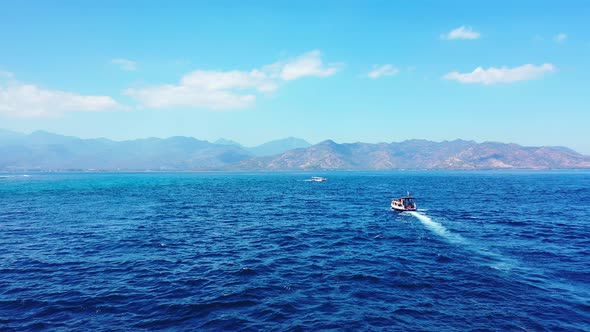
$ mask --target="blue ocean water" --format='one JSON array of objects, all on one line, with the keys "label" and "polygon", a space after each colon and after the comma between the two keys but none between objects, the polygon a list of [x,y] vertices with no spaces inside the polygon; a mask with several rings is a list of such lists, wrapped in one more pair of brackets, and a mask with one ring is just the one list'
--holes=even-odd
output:
[{"label": "blue ocean water", "polygon": [[[120,330],[305,331],[328,330],[369,331],[421,330],[436,331],[590,331],[590,172],[489,172],[363,172],[289,173],[60,173],[0,174],[0,330],[84,330],[101,331]],[[418,197],[418,213],[398,213],[389,210],[390,199],[409,190]],[[329,181],[320,183],[304,181],[312,175],[327,176]]]}]

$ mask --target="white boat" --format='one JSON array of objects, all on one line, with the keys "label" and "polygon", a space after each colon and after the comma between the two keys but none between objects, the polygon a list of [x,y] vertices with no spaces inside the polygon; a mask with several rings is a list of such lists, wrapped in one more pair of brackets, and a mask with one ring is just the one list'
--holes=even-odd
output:
[{"label": "white boat", "polygon": [[314,176],[313,178],[312,176],[310,181],[315,182],[323,182],[327,181],[327,178],[322,177],[318,177]]},{"label": "white boat", "polygon": [[415,197],[411,196],[409,192],[408,191],[408,195],[397,199],[393,199],[391,203],[391,206],[392,210],[401,211],[415,211],[417,210],[417,206],[415,201],[416,199]]}]

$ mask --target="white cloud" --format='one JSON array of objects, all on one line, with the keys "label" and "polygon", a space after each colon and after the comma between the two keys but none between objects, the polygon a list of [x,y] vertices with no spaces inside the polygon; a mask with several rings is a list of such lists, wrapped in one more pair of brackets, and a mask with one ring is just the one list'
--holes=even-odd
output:
[{"label": "white cloud", "polygon": [[118,103],[112,98],[108,96],[89,96],[56,90],[47,90],[31,84],[25,84],[13,82],[5,86],[0,86],[0,114],[12,117],[49,117],[58,116],[66,112],[88,112],[123,109],[127,108]]},{"label": "white cloud", "polygon": [[373,66],[373,70],[368,73],[368,77],[374,79],[378,78],[382,76],[391,76],[397,74],[400,70],[394,67],[390,64],[386,64],[381,66],[375,65]]},{"label": "white cloud", "polygon": [[249,72],[233,70],[224,72],[220,71],[211,71],[197,70],[186,75],[181,79],[181,84],[185,86],[190,86],[202,89],[209,90],[244,89],[252,88],[261,92],[271,92],[277,89],[277,85],[268,74],[256,69]]},{"label": "white cloud", "polygon": [[13,73],[6,71],[0,69],[0,78],[5,78],[10,79],[14,77]]},{"label": "white cloud", "polygon": [[559,42],[557,43],[563,42],[568,38],[567,34],[563,33],[561,33],[557,34],[554,38],[554,41]]},{"label": "white cloud", "polygon": [[272,92],[278,88],[277,83],[265,73],[255,69],[249,72],[243,71],[212,71],[198,70],[184,75],[178,85],[171,84],[137,89],[128,89],[123,93],[137,100],[144,106],[154,108],[181,107],[195,107],[218,110],[229,109],[241,109],[252,105],[256,99],[256,95],[251,93],[240,93],[245,90],[254,90],[260,92]]},{"label": "white cloud", "polygon": [[455,29],[446,34],[441,35],[440,38],[445,40],[466,39],[470,40],[474,39],[478,39],[480,37],[480,33],[473,30],[471,27],[462,26],[460,27]]},{"label": "white cloud", "polygon": [[304,54],[282,64],[280,63],[276,63],[283,68],[281,68],[280,77],[282,80],[289,81],[308,76],[325,77],[330,76],[336,73],[338,69],[338,65],[332,65],[326,66],[322,63],[320,50],[315,50]]},{"label": "white cloud", "polygon": [[470,84],[477,83],[484,84],[507,83],[519,81],[536,79],[541,77],[547,73],[555,71],[556,67],[552,64],[547,63],[539,66],[528,64],[513,68],[504,67],[500,68],[491,67],[488,69],[484,69],[481,67],[476,68],[472,73],[466,73],[452,72],[447,74],[442,78],[449,80],[455,80],[461,83]]},{"label": "white cloud", "polygon": [[127,59],[120,58],[116,59],[112,59],[110,62],[119,66],[121,70],[128,71],[135,71],[137,68],[137,63],[134,61]]},{"label": "white cloud", "polygon": [[256,99],[256,95],[252,94],[240,94],[224,90],[208,90],[197,87],[182,85],[164,85],[160,86],[139,89],[128,89],[123,93],[137,100],[144,106],[152,108],[193,107],[218,110],[227,109],[239,109],[247,107],[253,104]]},{"label": "white cloud", "polygon": [[272,93],[284,82],[310,76],[323,77],[329,76],[337,72],[339,66],[335,65],[327,66],[323,64],[320,51],[315,50],[285,61],[281,61],[248,71],[241,71],[237,70],[225,71],[196,70],[183,76],[178,84],[169,84],[150,87],[127,89],[124,94],[130,96],[146,107],[157,108],[181,107],[210,109],[217,110],[246,108],[254,104],[259,93]]}]

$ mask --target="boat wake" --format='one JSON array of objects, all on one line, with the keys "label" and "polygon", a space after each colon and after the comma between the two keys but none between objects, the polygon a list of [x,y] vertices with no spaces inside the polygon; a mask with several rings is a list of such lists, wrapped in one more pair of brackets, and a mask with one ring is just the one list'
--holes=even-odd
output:
[{"label": "boat wake", "polygon": [[412,211],[408,213],[417,218],[424,226],[437,235],[445,239],[452,244],[459,244],[471,251],[476,253],[482,257],[493,262],[489,267],[499,270],[511,270],[516,264],[516,262],[490,250],[489,248],[476,245],[472,243],[460,235],[450,231],[440,223],[433,220],[429,217],[422,213]]},{"label": "boat wake", "polygon": [[0,175],[0,178],[4,179],[15,178],[27,178],[31,176],[27,174],[23,174],[25,175]]},{"label": "boat wake", "polygon": [[466,243],[465,239],[460,235],[451,232],[447,229],[441,224],[433,220],[429,217],[419,212],[410,211],[412,212],[407,212],[412,215],[422,222],[422,224],[436,234],[446,239],[452,243]]},{"label": "boat wake", "polygon": [[[503,273],[512,273],[516,271],[522,276],[526,276],[530,280],[534,280],[540,283],[538,273],[532,273],[530,268],[527,268],[527,264],[513,258],[504,256],[500,253],[495,251],[488,246],[476,243],[450,231],[440,223],[433,220],[423,213],[411,211],[407,212],[419,220],[424,226],[437,235],[445,239],[452,244],[460,245],[465,249],[476,254],[469,257],[472,261]],[[563,294],[569,294],[570,297],[580,298],[579,294],[581,290],[572,286],[572,285],[553,280],[544,282],[546,288],[558,290]]]}]

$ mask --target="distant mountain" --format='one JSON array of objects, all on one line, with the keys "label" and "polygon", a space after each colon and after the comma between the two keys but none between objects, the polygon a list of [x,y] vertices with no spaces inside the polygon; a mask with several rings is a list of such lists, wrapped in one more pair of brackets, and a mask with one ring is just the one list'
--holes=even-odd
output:
[{"label": "distant mountain", "polygon": [[299,138],[292,137],[288,137],[288,138],[271,141],[255,147],[247,149],[251,152],[256,156],[269,156],[278,154],[283,153],[290,150],[301,148],[305,148],[311,146],[311,144],[304,140]]},{"label": "distant mountain", "polygon": [[0,140],[6,140],[15,139],[26,135],[19,133],[7,130],[1,129],[0,130]]},{"label": "distant mountain", "polygon": [[381,143],[375,144],[363,143],[339,144],[328,140],[307,148],[292,150],[276,156],[250,159],[241,162],[237,165],[231,165],[232,169],[255,170],[370,170],[413,169],[548,169],[571,168],[590,168],[590,158],[563,147],[525,147],[515,144],[509,144],[490,142],[479,143],[461,140],[438,142],[434,142],[423,140],[411,140],[398,143]]},{"label": "distant mountain", "polygon": [[213,143],[215,144],[224,145],[228,145],[237,146],[243,148],[243,146],[239,143],[232,140],[224,139],[225,138],[220,138]]},{"label": "distant mountain", "polygon": [[93,139],[83,139],[40,131],[27,135],[0,129],[0,170],[85,170],[89,169],[106,170],[381,170],[404,169],[537,169],[590,168],[590,158],[565,147],[524,147],[519,145],[490,142],[479,143],[461,140],[438,142],[422,140],[412,140],[396,143],[352,143],[340,144],[328,140],[312,146],[302,139],[290,138],[274,141],[252,148],[246,148],[236,142],[225,140],[214,143],[189,137],[151,138],[122,141],[113,141],[105,138]]},{"label": "distant mountain", "polygon": [[0,136],[0,169],[9,170],[27,169],[52,170],[85,169],[118,170],[200,170],[217,169],[253,157],[250,153],[239,147],[216,144],[188,137],[173,137],[165,139],[151,138],[123,141],[119,142],[106,139],[82,139],[39,131],[28,135],[20,135],[7,137]]},{"label": "distant mountain", "polygon": [[238,143],[234,141],[221,138],[214,142],[216,144],[227,145],[231,145],[240,147],[249,152],[255,156],[269,156],[278,154],[283,153],[290,150],[298,148],[303,148],[311,146],[311,144],[304,140],[299,138],[292,137],[288,137],[288,138],[271,141],[254,147],[245,147]]}]

